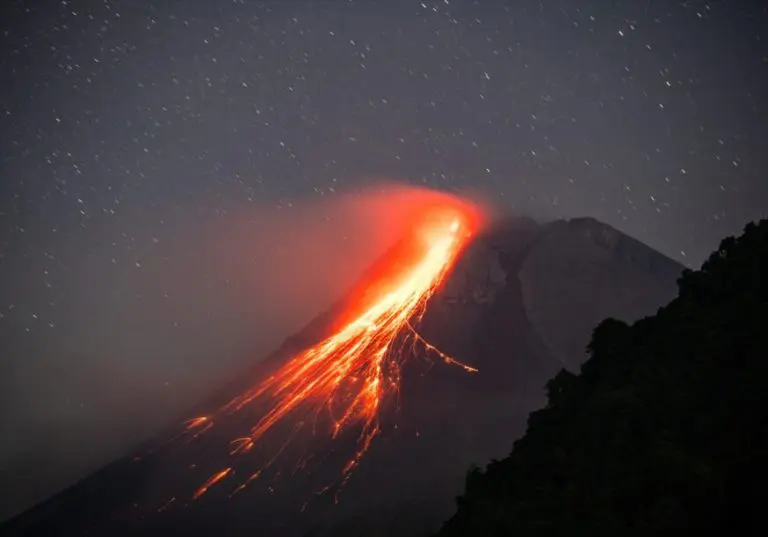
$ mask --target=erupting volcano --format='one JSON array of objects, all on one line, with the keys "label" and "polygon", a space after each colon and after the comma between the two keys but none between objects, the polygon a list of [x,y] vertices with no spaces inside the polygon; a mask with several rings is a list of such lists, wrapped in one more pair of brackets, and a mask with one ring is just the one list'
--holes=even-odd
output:
[{"label": "erupting volcano", "polygon": [[[465,490],[467,468],[504,457],[526,430],[529,414],[546,404],[545,384],[564,366],[575,370],[583,363],[594,326],[608,316],[630,322],[648,316],[675,296],[681,266],[613,228],[589,218],[539,224],[528,219],[497,215],[491,223],[474,205],[438,194],[410,193],[376,199],[386,206],[373,225],[358,228],[384,255],[352,272],[363,272],[351,289],[334,291],[340,297],[263,359],[256,361],[189,411],[188,418],[44,503],[0,527],[0,534],[30,537],[64,536],[165,537],[178,534],[190,537],[261,535],[273,537],[355,537],[361,535],[397,535],[415,537],[432,534],[456,511],[455,496]],[[325,283],[346,259],[328,238],[308,250],[330,248],[325,259],[306,258],[307,277]],[[322,260],[334,264],[334,270],[311,272]],[[354,210],[367,210],[372,204],[355,199]],[[288,271],[291,281],[303,271]]]},{"label": "erupting volcano", "polygon": [[[360,430],[356,449],[341,471],[340,485],[344,485],[380,430],[379,417],[386,403],[398,395],[402,363],[419,346],[448,364],[459,366],[470,373],[477,370],[446,355],[419,335],[417,328],[430,298],[438,289],[478,226],[477,212],[467,204],[457,203],[423,210],[413,221],[408,234],[388,259],[386,266],[361,286],[340,318],[335,331],[325,339],[295,356],[260,384],[231,400],[219,410],[218,414],[232,414],[254,404],[266,404],[266,410],[244,435],[231,441],[230,455],[241,455],[257,447],[261,439],[283,420],[292,419],[294,431],[310,422],[316,432],[326,432],[333,440],[343,431],[355,427]],[[216,415],[195,417],[185,422],[186,430],[196,436],[215,427]],[[228,466],[214,473],[192,496],[196,499],[233,472]],[[233,494],[261,475],[259,469],[234,489]],[[290,434],[283,444],[292,441]],[[267,465],[277,458],[279,451]]]}]

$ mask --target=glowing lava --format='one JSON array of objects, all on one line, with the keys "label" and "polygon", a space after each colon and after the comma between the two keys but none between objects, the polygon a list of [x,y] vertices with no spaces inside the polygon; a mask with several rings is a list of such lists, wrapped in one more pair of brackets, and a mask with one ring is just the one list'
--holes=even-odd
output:
[{"label": "glowing lava", "polygon": [[197,417],[187,420],[185,423],[187,430],[191,430],[206,425],[210,423],[210,418],[206,416]]},{"label": "glowing lava", "polygon": [[193,499],[197,499],[203,494],[211,487],[223,479],[232,472],[231,468],[227,468],[218,472],[212,476],[197,490],[193,496]]},{"label": "glowing lava", "polygon": [[[269,430],[290,415],[306,411],[316,416],[326,411],[332,418],[331,436],[335,437],[350,426],[360,427],[357,449],[342,470],[342,483],[347,480],[379,432],[379,417],[384,401],[399,390],[401,363],[415,345],[421,345],[444,360],[472,372],[476,370],[449,357],[425,341],[414,328],[424,314],[427,303],[442,283],[474,231],[478,222],[468,208],[458,205],[431,210],[415,224],[412,235],[404,241],[396,259],[367,284],[343,317],[343,322],[334,334],[291,359],[260,385],[229,402],[221,411],[234,412],[256,401],[269,400],[268,410],[251,428],[248,435],[232,440],[230,454],[249,452]],[[196,491],[195,499],[230,473],[230,468],[215,474]],[[186,423],[192,429],[213,425],[209,417],[200,417]]]}]

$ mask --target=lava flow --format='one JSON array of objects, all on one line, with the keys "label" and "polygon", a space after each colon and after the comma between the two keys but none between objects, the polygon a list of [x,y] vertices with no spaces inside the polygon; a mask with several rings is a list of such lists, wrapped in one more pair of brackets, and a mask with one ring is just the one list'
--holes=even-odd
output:
[{"label": "lava flow", "polygon": [[[415,329],[424,314],[427,303],[442,283],[477,226],[477,221],[470,209],[457,205],[430,211],[416,223],[409,238],[404,241],[396,259],[367,284],[343,317],[343,323],[333,335],[294,357],[258,386],[234,399],[221,409],[229,414],[257,401],[269,401],[268,411],[251,427],[249,433],[232,441],[230,454],[245,453],[257,445],[261,437],[287,416],[306,411],[316,417],[322,412],[328,413],[332,420],[330,435],[334,438],[351,426],[360,427],[358,447],[342,470],[342,483],[346,481],[380,431],[379,417],[384,401],[399,390],[402,361],[417,344],[446,361],[472,372],[476,370],[447,356],[423,339]],[[228,468],[214,474],[195,494],[195,499],[231,472]],[[212,418],[202,417],[186,422],[189,429],[212,426]]]}]

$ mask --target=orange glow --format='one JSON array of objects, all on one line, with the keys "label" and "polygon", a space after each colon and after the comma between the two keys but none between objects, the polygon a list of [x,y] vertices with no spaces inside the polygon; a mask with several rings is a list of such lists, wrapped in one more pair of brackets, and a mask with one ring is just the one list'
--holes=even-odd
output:
[{"label": "orange glow", "polygon": [[210,419],[206,416],[201,416],[190,419],[185,422],[186,427],[188,430],[195,429],[201,426],[209,423]]},{"label": "orange glow", "polygon": [[234,490],[230,495],[230,498],[236,494],[247,487],[251,482],[257,479],[260,475],[262,471],[257,471],[251,475],[246,481],[238,486]]},{"label": "orange glow", "polygon": [[231,447],[230,454],[233,455],[237,453],[244,453],[249,451],[254,447],[253,439],[249,437],[244,437],[242,438],[238,438],[232,441],[230,444]]},{"label": "orange glow", "polygon": [[[478,213],[464,202],[438,204],[422,211],[408,222],[411,231],[388,258],[352,294],[352,298],[331,336],[294,357],[258,386],[234,399],[221,409],[225,412],[235,412],[256,401],[270,401],[266,413],[252,426],[248,435],[233,440],[230,445],[230,454],[249,452],[259,440],[279,422],[300,412],[316,416],[323,412],[332,415],[331,437],[336,438],[344,429],[360,427],[357,450],[342,469],[342,485],[347,480],[380,431],[379,418],[384,402],[399,390],[402,361],[415,346],[420,346],[447,362],[472,372],[477,370],[444,354],[422,338],[415,329],[425,312],[427,303],[442,283],[479,224]],[[214,474],[195,494],[195,499],[229,473],[229,469]],[[209,417],[199,417],[187,422],[187,429],[208,425]],[[236,492],[258,476],[256,471]]]},{"label": "orange glow", "polygon": [[193,496],[193,499],[197,499],[205,493],[208,489],[216,484],[232,472],[231,468],[227,468],[216,473],[212,476],[197,490]]}]

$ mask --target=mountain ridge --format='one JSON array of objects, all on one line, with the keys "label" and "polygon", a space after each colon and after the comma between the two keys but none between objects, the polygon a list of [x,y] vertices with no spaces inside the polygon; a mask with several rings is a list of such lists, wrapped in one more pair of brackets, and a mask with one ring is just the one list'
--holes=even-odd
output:
[{"label": "mountain ridge", "polygon": [[[404,408],[398,416],[400,429],[384,434],[370,455],[378,459],[362,468],[349,485],[348,501],[358,506],[340,509],[344,514],[308,521],[294,532],[280,535],[299,535],[313,527],[331,526],[361,510],[366,512],[365,487],[359,483],[391,480],[378,499],[382,505],[402,500],[399,490],[406,488],[436,498],[438,488],[427,476],[440,473],[441,487],[458,489],[471,462],[477,464],[508,451],[505,447],[523,432],[528,412],[544,404],[544,383],[562,367],[563,361],[551,348],[564,352],[590,336],[579,327],[577,336],[566,338],[568,345],[548,341],[552,320],[532,313],[531,286],[542,274],[538,266],[530,267],[531,258],[547,263],[562,241],[581,241],[576,257],[599,266],[612,266],[617,257],[626,265],[645,259],[644,267],[650,267],[649,281],[658,280],[653,297],[631,308],[630,316],[637,316],[637,310],[647,315],[663,304],[683,267],[636,240],[594,219],[576,219],[539,224],[527,218],[510,218],[495,223],[468,246],[438,294],[433,297],[420,329],[426,337],[451,355],[477,366],[481,371],[475,376],[437,365],[426,373],[413,364],[403,387]],[[121,459],[2,526],[11,535],[22,535],[24,526],[30,528],[28,535],[43,535],[45,527],[72,527],[72,532],[61,535],[80,535],[82,528],[95,520],[107,526],[98,526],[97,532],[115,522],[103,522],[108,506],[99,512],[88,499],[97,494],[103,501],[122,479],[124,491],[131,479],[136,489],[153,488],[152,480],[182,480],[167,473],[162,461],[151,454],[141,460]],[[334,317],[345,302],[344,297],[287,340],[277,350],[224,387],[201,407],[210,406],[215,399],[224,399],[240,386],[248,386],[295,352],[320,339],[334,323]],[[592,304],[593,314],[571,311],[569,315],[588,319],[602,315],[603,310],[622,309],[646,292],[647,282],[623,267],[627,297]],[[420,480],[413,476],[419,466],[399,459],[407,454],[425,452],[445,441],[453,442],[456,454],[442,453]],[[139,517],[157,519],[156,515],[123,509],[123,516],[129,519],[123,535],[162,533],[174,525],[170,522],[143,523]],[[213,520],[225,512],[235,513],[230,534],[237,535],[237,528],[248,524],[237,508],[204,506],[201,520]],[[453,502],[451,493],[433,501],[432,516],[437,522]],[[403,476],[377,476],[376,465],[401,465]],[[83,507],[80,523],[57,507],[61,502]],[[499,421],[510,421],[504,438],[495,439]],[[420,444],[406,438],[415,428],[422,427]],[[585,356],[570,357],[570,367],[577,367]],[[563,297],[566,306],[580,297]],[[600,289],[601,282],[592,278],[589,284]],[[441,472],[440,463],[455,469]],[[638,275],[646,274],[648,269],[638,268]],[[127,504],[122,495],[115,504]],[[557,271],[546,278],[560,278]],[[565,275],[577,281],[579,274]],[[512,353],[511,359],[502,358],[506,352]],[[561,302],[556,309],[568,311]],[[455,431],[442,430],[449,424]],[[175,522],[184,526],[183,517]]]},{"label": "mountain ridge", "polygon": [[679,295],[655,314],[630,323],[608,318],[595,327],[589,347],[590,357],[577,376],[565,369],[547,383],[548,405],[528,416],[528,430],[507,456],[469,473],[455,512],[438,533],[440,537],[476,535],[642,535],[693,534],[722,535],[736,531],[742,535],[764,535],[763,505],[757,492],[768,474],[765,454],[768,438],[765,383],[768,378],[766,363],[766,289],[762,282],[768,269],[768,220],[746,225],[742,236],[726,238],[698,271],[686,270],[679,279]]}]

